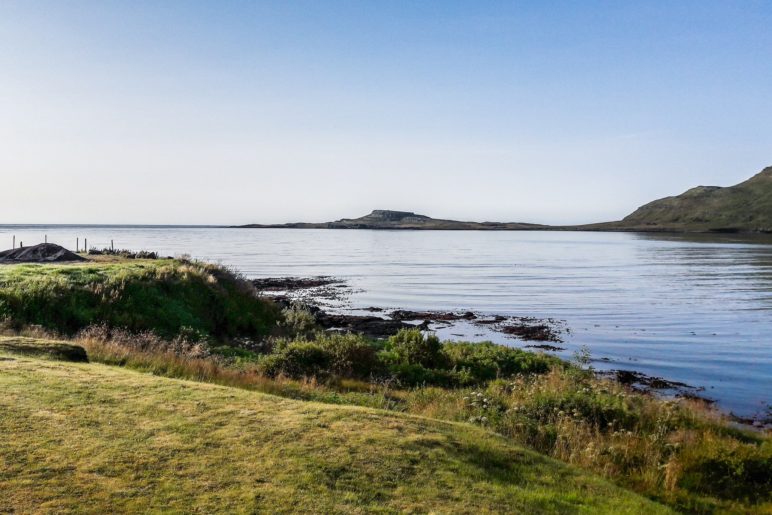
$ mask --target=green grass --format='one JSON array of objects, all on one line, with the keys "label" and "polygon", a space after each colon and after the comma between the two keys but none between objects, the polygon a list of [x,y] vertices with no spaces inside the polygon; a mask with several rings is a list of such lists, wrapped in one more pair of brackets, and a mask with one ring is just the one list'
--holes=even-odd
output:
[{"label": "green grass", "polygon": [[135,331],[152,331],[162,336],[173,337],[181,332],[198,337],[255,337],[265,335],[275,327],[279,313],[273,305],[258,298],[250,283],[220,266],[181,260],[132,260],[102,259],[96,262],[62,265],[38,264],[0,266],[0,319],[6,319],[18,327],[37,325],[69,336],[93,324],[103,324]]},{"label": "green grass", "polygon": [[169,379],[98,364],[80,364],[7,355],[0,362],[0,432],[5,436],[0,447],[0,511],[57,513],[71,511],[100,513],[121,511],[230,512],[367,512],[510,513],[514,512],[665,513],[667,509],[580,470],[522,448],[477,427],[369,409],[300,402],[234,388]]},{"label": "green grass", "polygon": [[[740,513],[772,511],[772,441],[767,434],[736,429],[717,412],[696,401],[669,401],[639,393],[565,363],[546,372],[536,370],[463,388],[421,385],[407,388],[392,379],[361,379],[336,375],[333,370],[344,371],[356,356],[364,357],[367,365],[372,355],[358,351],[364,342],[353,336],[320,337],[313,354],[286,355],[283,350],[294,346],[278,345],[278,352],[265,357],[291,358],[288,373],[302,365],[307,372],[321,372],[321,376],[299,377],[294,374],[267,375],[261,356],[219,352],[216,358],[180,355],[154,348],[150,352],[113,342],[91,339],[81,340],[92,360],[159,375],[197,380],[275,394],[295,399],[381,408],[437,419],[478,425],[543,454],[599,474],[618,484],[686,512],[725,512]],[[522,371],[518,353],[498,353],[481,345],[479,353],[443,356],[442,348],[429,344],[437,353],[431,360],[462,360],[470,369],[483,364],[482,370],[513,368]],[[316,350],[336,348],[337,357],[320,360]],[[301,341],[297,350],[308,348],[310,342]],[[451,345],[451,354],[467,347]],[[232,354],[228,361],[222,362],[222,355]]]}]

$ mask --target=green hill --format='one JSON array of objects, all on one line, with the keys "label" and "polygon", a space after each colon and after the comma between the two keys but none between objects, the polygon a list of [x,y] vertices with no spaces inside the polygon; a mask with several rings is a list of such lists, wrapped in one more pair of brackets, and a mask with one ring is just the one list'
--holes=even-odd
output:
[{"label": "green hill", "polygon": [[103,324],[135,332],[151,330],[164,337],[173,337],[183,332],[203,337],[263,336],[274,327],[279,314],[276,306],[259,298],[249,282],[221,266],[185,260],[169,259],[117,259],[90,256],[90,261],[72,264],[34,264],[0,265],[0,320],[12,321],[14,326],[38,325],[61,334],[72,334],[93,324]]},{"label": "green hill", "polygon": [[701,186],[689,190],[681,195],[657,200],[643,206],[617,224],[611,224],[631,229],[660,230],[736,232],[772,232],[772,167],[768,167],[747,181],[731,187]]},{"label": "green hill", "polygon": [[253,512],[355,513],[368,512],[507,513],[582,512],[589,513],[663,513],[669,510],[590,474],[522,448],[478,427],[368,409],[303,402],[227,387],[157,377],[104,365],[51,361],[0,352],[0,434],[9,435],[0,446],[0,513],[113,512]]}]

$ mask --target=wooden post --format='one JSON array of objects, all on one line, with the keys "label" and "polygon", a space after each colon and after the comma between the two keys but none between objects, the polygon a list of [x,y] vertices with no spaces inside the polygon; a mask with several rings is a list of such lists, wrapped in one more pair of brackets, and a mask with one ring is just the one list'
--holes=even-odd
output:
[{"label": "wooden post", "polygon": [[111,251],[114,251],[114,242],[111,238]]},{"label": "wooden post", "polygon": [[79,250],[79,238],[76,238],[76,253],[79,252],[80,248]]},{"label": "wooden post", "polygon": [[88,251],[87,240],[88,239],[84,238],[84,251],[87,255],[88,253]]},{"label": "wooden post", "polygon": [[45,235],[44,242],[45,243],[47,244],[47,235]]},{"label": "wooden post", "polygon": [[13,237],[13,244],[12,248],[15,249],[15,241],[16,239],[14,234]]}]

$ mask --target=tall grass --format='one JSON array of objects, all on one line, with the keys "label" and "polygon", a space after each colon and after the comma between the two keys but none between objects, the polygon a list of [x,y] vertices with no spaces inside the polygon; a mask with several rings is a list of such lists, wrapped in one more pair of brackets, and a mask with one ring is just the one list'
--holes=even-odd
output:
[{"label": "tall grass", "polygon": [[599,379],[581,370],[556,368],[544,375],[522,375],[508,381],[493,381],[484,388],[456,390],[434,388],[413,390],[407,399],[408,411],[428,416],[469,422],[487,427],[514,440],[558,459],[596,472],[622,485],[686,511],[701,512],[720,510],[740,511],[772,508],[772,447],[768,435],[738,429],[704,404],[688,400],[665,400],[635,392],[614,382]]},{"label": "tall grass", "polygon": [[80,334],[75,341],[86,349],[90,361],[127,368],[160,376],[203,382],[256,391],[301,400],[323,402],[335,404],[351,404],[386,409],[396,409],[398,401],[389,395],[389,383],[371,383],[349,379],[333,378],[321,383],[316,377],[293,378],[282,374],[267,376],[255,363],[238,366],[215,355],[202,356],[196,352],[187,353],[164,348],[150,345],[127,345],[119,340],[106,340],[90,330]]}]

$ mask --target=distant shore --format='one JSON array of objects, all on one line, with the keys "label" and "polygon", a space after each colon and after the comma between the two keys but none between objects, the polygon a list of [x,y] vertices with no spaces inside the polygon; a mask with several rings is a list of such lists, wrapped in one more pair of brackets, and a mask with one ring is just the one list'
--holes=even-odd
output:
[{"label": "distant shore", "polygon": [[336,222],[317,223],[297,222],[280,224],[251,224],[226,226],[235,229],[322,229],[423,231],[427,230],[436,231],[544,231],[567,232],[610,232],[680,234],[711,234],[768,235],[772,234],[772,230],[746,230],[734,228],[684,227],[662,226],[634,226],[624,225],[620,222],[608,222],[584,225],[564,226],[556,226],[532,224],[488,222],[458,222],[458,226],[444,224],[420,226],[382,226],[363,224],[343,224]]}]

